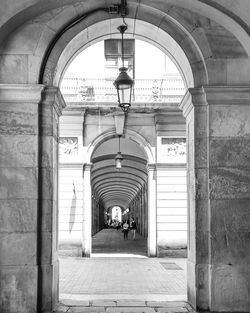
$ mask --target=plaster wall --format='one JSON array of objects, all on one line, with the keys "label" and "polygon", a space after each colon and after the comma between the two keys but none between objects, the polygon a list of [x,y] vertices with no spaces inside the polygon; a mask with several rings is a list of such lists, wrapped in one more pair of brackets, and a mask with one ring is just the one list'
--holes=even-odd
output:
[{"label": "plaster wall", "polygon": [[59,218],[58,222],[59,238],[59,251],[62,256],[63,254],[81,256],[82,254],[82,229],[83,207],[83,169],[81,165],[69,164],[62,164],[59,168],[59,192],[58,196],[59,202]]}]

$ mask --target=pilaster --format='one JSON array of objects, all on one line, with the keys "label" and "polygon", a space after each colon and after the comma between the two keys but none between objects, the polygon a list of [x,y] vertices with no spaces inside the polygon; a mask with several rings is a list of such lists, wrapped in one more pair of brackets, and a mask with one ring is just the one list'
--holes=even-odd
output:
[{"label": "pilaster", "polygon": [[155,257],[157,253],[156,226],[156,218],[157,214],[156,207],[156,165],[154,164],[148,164],[148,256]]},{"label": "pilaster", "polygon": [[85,163],[83,169],[83,181],[84,187],[83,198],[84,196],[83,203],[83,232],[82,251],[82,255],[86,257],[90,257],[92,248],[91,245],[91,238],[92,232],[91,234],[92,216],[92,199],[91,178],[91,173],[92,163]]},{"label": "pilaster", "polygon": [[217,312],[224,311],[239,311],[246,312],[250,305],[250,296],[244,291],[249,289],[249,263],[249,243],[246,229],[250,227],[250,222],[248,210],[250,202],[250,177],[249,158],[250,108],[249,104],[250,96],[250,87],[218,87],[191,88],[184,98],[181,107],[187,120],[188,156],[187,162],[188,170],[188,197],[189,219],[188,260],[188,297],[191,304],[198,310],[209,310]]},{"label": "pilaster", "polygon": [[238,311],[245,312],[249,311],[250,303],[250,295],[248,291],[250,287],[250,245],[249,240],[250,218],[249,210],[250,204],[250,121],[250,87],[204,87],[207,101],[209,105],[209,144],[208,148],[209,168],[210,233],[211,247],[210,259],[211,265],[210,281],[211,289],[211,300],[210,307],[212,311]]},{"label": "pilaster", "polygon": [[[65,105],[65,103],[59,89],[55,87],[46,87],[43,92],[42,99],[39,104],[38,112],[39,128],[38,163],[38,182],[39,186],[38,191],[39,196],[38,199],[38,242],[37,259],[39,272],[38,281],[38,312],[47,312],[53,309],[58,299],[59,292],[58,288],[59,276],[59,270],[57,253],[58,245],[58,147],[59,125],[59,118]],[[43,218],[48,222],[44,229],[41,227]]]},{"label": "pilaster", "polygon": [[[9,313],[20,312],[36,312],[37,308],[39,273],[38,258],[39,243],[38,236],[38,227],[44,231],[49,227],[50,220],[45,213],[41,218],[38,226],[39,216],[39,160],[38,156],[39,134],[39,121],[38,117],[39,105],[44,87],[43,85],[0,85],[0,143],[1,147],[0,160],[0,173],[1,177],[0,200],[0,210],[1,214],[0,227],[0,311]],[[49,211],[49,207],[47,207],[47,214]]]}]

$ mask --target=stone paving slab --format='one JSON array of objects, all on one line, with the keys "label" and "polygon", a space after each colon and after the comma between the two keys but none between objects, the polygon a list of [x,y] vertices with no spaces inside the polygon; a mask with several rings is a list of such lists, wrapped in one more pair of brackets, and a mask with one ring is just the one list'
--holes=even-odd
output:
[{"label": "stone paving slab", "polygon": [[90,303],[92,306],[96,306],[96,307],[100,306],[109,307],[117,306],[117,305],[116,301],[112,300],[93,300],[95,301],[90,301]]},{"label": "stone paving slab", "polygon": [[126,300],[118,300],[117,302],[117,306],[122,307],[141,307],[146,305],[146,302],[144,301],[140,301],[134,300],[136,301]]},{"label": "stone paving slab", "polygon": [[155,313],[155,312],[154,308],[144,307],[135,307],[131,306],[129,307],[113,307],[107,308],[105,312],[110,313],[121,313],[119,312],[126,313]]},{"label": "stone paving slab", "polygon": [[181,307],[185,304],[186,306],[186,303],[182,301],[148,301],[146,302],[147,306],[154,307]]}]

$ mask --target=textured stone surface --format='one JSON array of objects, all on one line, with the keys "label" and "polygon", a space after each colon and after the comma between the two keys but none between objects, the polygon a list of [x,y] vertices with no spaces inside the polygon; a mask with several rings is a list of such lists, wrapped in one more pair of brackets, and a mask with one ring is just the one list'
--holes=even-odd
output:
[{"label": "textured stone surface", "polygon": [[205,310],[209,310],[209,286],[207,282],[208,282],[209,276],[209,267],[211,267],[207,264],[197,264],[188,260],[187,263],[187,274],[188,292],[187,290],[189,302],[194,308]]},{"label": "textured stone surface", "polygon": [[31,232],[36,230],[37,224],[37,200],[15,199],[1,199],[0,202],[0,232]]},{"label": "textured stone surface", "polygon": [[37,266],[11,266],[0,266],[0,311],[4,313],[10,312],[27,313],[32,313],[36,312],[37,286]]},{"label": "textured stone surface", "polygon": [[40,169],[41,179],[40,181],[43,182],[42,187],[41,193],[42,195],[42,199],[51,200],[56,200],[57,196],[56,191],[56,186],[54,183],[53,177],[54,173],[55,170],[53,168],[45,167]]},{"label": "textured stone surface", "polygon": [[22,104],[24,103],[16,104],[13,103],[9,104],[6,100],[6,104],[0,104],[0,130],[2,135],[24,135],[37,134],[38,132],[37,106],[36,104]]},{"label": "textured stone surface", "polygon": [[0,265],[32,265],[36,264],[36,258],[37,236],[35,232],[16,233],[15,232],[11,233],[0,233],[0,253],[1,257],[0,260]]},{"label": "textured stone surface", "polygon": [[27,135],[23,135],[13,136],[6,135],[4,136],[0,136],[0,167],[28,167],[37,166],[37,159],[38,155],[37,148],[38,141],[36,136]]},{"label": "textured stone surface", "polygon": [[232,199],[228,200],[210,200],[211,214],[211,232],[213,233],[217,231],[222,231],[228,230],[228,232],[234,231],[235,232],[248,232],[249,230],[250,212],[249,207],[250,209],[250,199]]},{"label": "textured stone surface", "polygon": [[0,168],[1,185],[0,188],[0,199],[37,199],[37,168],[24,168],[16,167],[18,168],[11,167],[13,168]]},{"label": "textured stone surface", "polygon": [[41,304],[40,304],[43,311],[47,312],[48,311],[49,312],[54,305],[58,302],[58,283],[57,279],[58,271],[58,265],[59,267],[58,261],[54,261],[53,263],[44,265],[41,266],[40,272],[42,279],[42,285],[40,290],[38,291],[41,293],[40,296],[42,300]]},{"label": "textured stone surface", "polygon": [[249,124],[250,116],[250,112],[249,108],[243,105],[233,105],[233,98],[232,101],[232,105],[222,105],[214,106],[210,107],[210,135],[218,137],[235,137],[242,136],[246,135],[250,133],[250,122]]},{"label": "textured stone surface", "polygon": [[199,138],[196,138],[195,141],[194,145],[195,152],[194,150],[195,160],[195,168],[205,168],[208,166],[207,161],[207,154],[208,148],[207,144],[208,140],[207,137],[203,137]]},{"label": "textured stone surface", "polygon": [[250,139],[245,137],[238,137],[236,138],[214,138],[210,139],[210,147],[209,152],[210,158],[210,167],[244,167],[248,168],[250,163]]},{"label": "textured stone surface", "polygon": [[248,312],[250,305],[250,295],[249,291],[250,287],[250,276],[249,263],[244,265],[213,265],[211,273],[211,300],[211,311],[220,311],[224,310],[229,312]]},{"label": "textured stone surface", "polygon": [[40,140],[42,141],[41,145],[42,149],[42,167],[51,167],[55,168],[57,166],[58,158],[58,142],[54,137],[50,136],[43,136]]},{"label": "textured stone surface", "polygon": [[211,261],[214,263],[227,264],[231,265],[232,264],[245,263],[246,265],[250,258],[250,239],[249,241],[250,236],[249,231],[242,232],[240,231],[229,230],[226,225],[227,221],[225,217],[225,223],[224,227],[220,230],[211,233],[213,240],[211,240]]},{"label": "textured stone surface", "polygon": [[28,83],[28,59],[27,55],[17,54],[12,55],[6,54],[2,54],[3,55],[0,55],[1,59],[0,76],[0,82],[3,83],[12,83],[16,84],[25,83],[23,84]]},{"label": "textured stone surface", "polygon": [[232,168],[223,167],[223,168],[210,169],[210,195],[212,199],[232,199],[249,198],[250,190],[250,169]]}]

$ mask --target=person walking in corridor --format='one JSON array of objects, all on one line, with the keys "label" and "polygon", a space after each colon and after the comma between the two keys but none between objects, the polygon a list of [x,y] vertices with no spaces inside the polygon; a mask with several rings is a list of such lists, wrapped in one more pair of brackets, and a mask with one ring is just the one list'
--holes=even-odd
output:
[{"label": "person walking in corridor", "polygon": [[135,239],[136,227],[136,223],[133,217],[130,225],[130,228],[132,232],[133,238],[134,241]]},{"label": "person walking in corridor", "polygon": [[124,240],[128,239],[129,224],[128,220],[127,222],[126,220],[123,224],[123,228]]}]

